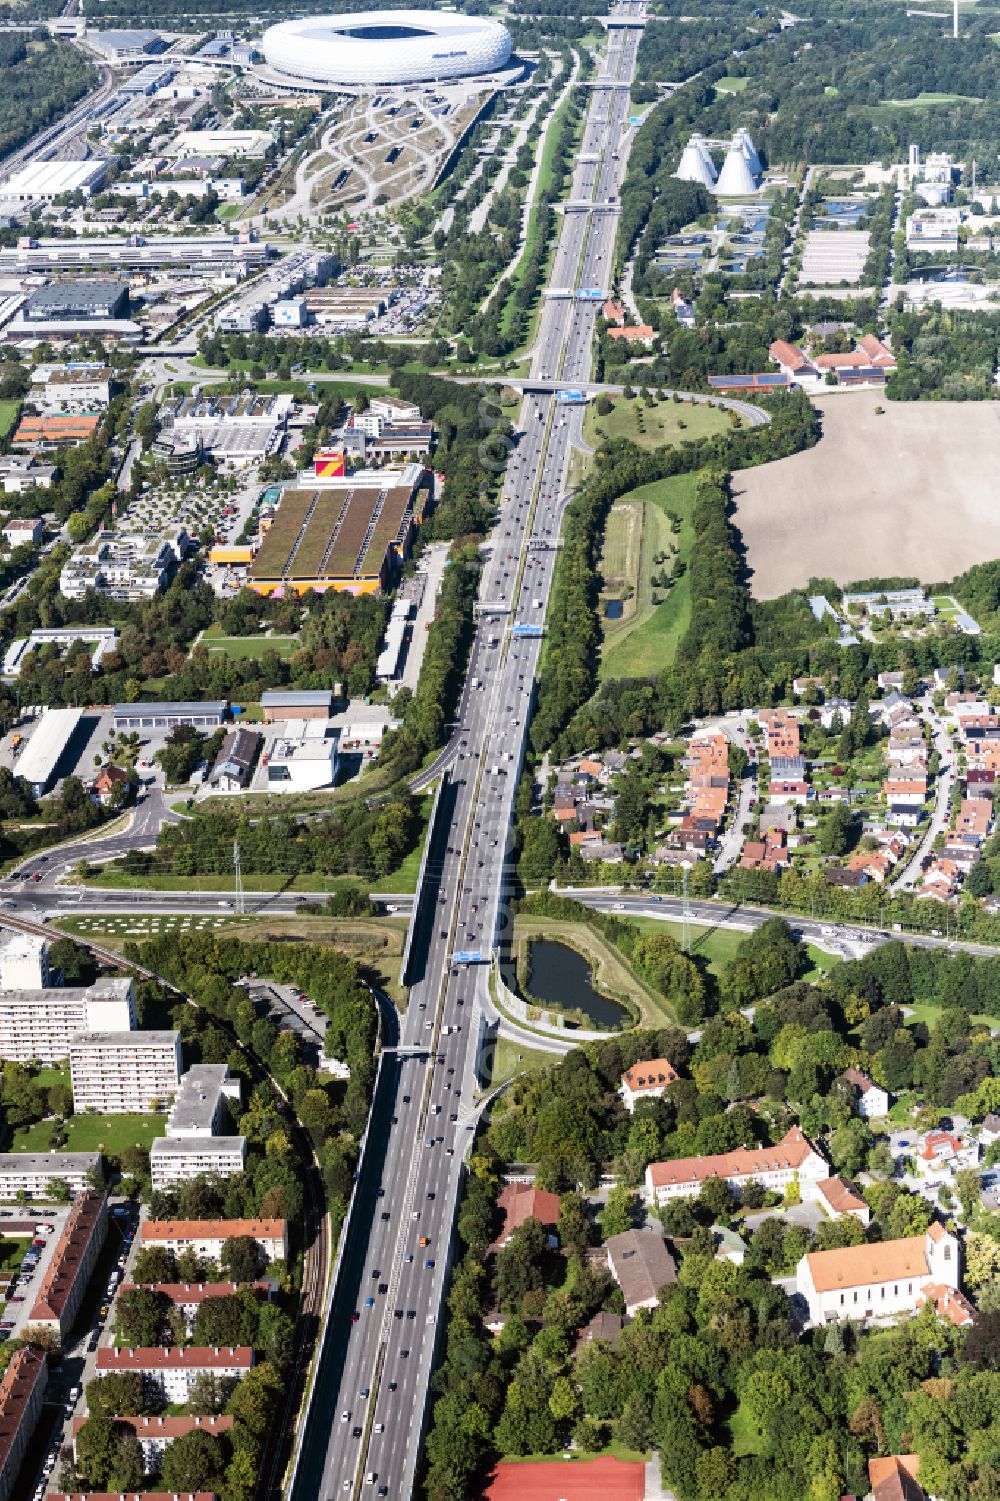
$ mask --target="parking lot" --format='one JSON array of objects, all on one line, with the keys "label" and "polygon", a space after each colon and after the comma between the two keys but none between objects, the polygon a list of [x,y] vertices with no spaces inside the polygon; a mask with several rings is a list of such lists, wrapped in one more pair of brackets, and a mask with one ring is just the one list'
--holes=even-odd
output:
[{"label": "parking lot", "polygon": [[56,1207],[46,1206],[42,1208],[0,1209],[0,1235],[5,1240],[12,1238],[31,1241],[19,1268],[6,1288],[6,1305],[0,1320],[0,1337],[8,1339],[17,1337],[27,1320],[68,1214],[68,1206]]},{"label": "parking lot", "polygon": [[219,479],[211,483],[176,481],[164,486],[146,487],[118,519],[118,529],[124,531],[169,531],[183,527],[191,537],[197,539],[211,532],[214,541],[236,542],[259,496],[261,487],[256,479],[256,469],[249,467],[227,479]]},{"label": "parking lot", "polygon": [[246,989],[248,996],[262,1007],[266,1006],[268,1015],[280,1026],[294,1032],[300,1042],[305,1060],[315,1065],[323,1058],[323,1043],[329,1019],[296,987],[253,976],[241,979],[237,983]]}]

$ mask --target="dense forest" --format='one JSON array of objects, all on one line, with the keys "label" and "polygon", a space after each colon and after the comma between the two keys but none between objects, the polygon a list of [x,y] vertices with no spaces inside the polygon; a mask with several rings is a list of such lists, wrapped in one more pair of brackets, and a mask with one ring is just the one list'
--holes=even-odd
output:
[{"label": "dense forest", "polygon": [[97,71],[78,49],[66,42],[50,40],[44,31],[30,37],[19,34],[0,36],[0,67],[4,80],[3,94],[0,98],[0,158],[7,156],[61,116],[97,82]]}]

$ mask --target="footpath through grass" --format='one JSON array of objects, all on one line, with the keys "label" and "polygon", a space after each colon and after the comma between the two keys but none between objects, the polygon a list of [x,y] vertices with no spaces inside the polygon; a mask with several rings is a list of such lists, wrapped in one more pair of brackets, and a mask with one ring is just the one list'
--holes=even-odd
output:
[{"label": "footpath through grass", "polygon": [[[694,539],[691,519],[699,477],[697,473],[687,473],[660,480],[634,490],[616,502],[616,507],[639,502],[644,510],[633,611],[620,622],[604,619],[600,674],[602,678],[639,677],[655,673],[672,662],[680,640],[689,626],[691,611],[690,575],[687,565]],[[676,549],[676,555],[686,568],[659,603],[654,603],[651,575],[659,570],[652,559],[669,546]],[[680,516],[680,531],[672,534],[668,511]]]}]

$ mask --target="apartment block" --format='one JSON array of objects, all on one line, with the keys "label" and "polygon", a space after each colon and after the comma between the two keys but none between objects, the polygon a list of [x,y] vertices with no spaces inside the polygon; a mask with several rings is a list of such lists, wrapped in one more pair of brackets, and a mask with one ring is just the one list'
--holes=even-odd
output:
[{"label": "apartment block", "polygon": [[281,1219],[185,1220],[147,1220],[142,1221],[140,1229],[141,1245],[161,1245],[178,1253],[191,1246],[197,1255],[218,1261],[225,1243],[228,1239],[246,1237],[257,1241],[268,1260],[287,1260],[287,1223]]},{"label": "apartment block", "polygon": [[37,1298],[28,1316],[28,1324],[51,1329],[62,1341],[72,1328],[83,1297],[107,1234],[108,1219],[107,1196],[102,1192],[90,1190],[81,1194],[74,1200],[58,1244],[40,1285]]},{"label": "apartment block", "polygon": [[[147,1284],[149,1290],[164,1297],[184,1318],[187,1336],[191,1336],[198,1310],[203,1302],[232,1295],[248,1285],[261,1297],[270,1297],[271,1283],[262,1279],[249,1284],[232,1282],[172,1283]],[[123,1283],[120,1288],[120,1294],[136,1290],[140,1284]]]},{"label": "apartment block", "polygon": [[17,1152],[0,1154],[0,1200],[13,1200],[21,1191],[32,1197],[45,1197],[50,1193],[53,1180],[64,1180],[75,1194],[86,1189],[93,1176],[101,1167],[101,1154],[97,1152],[52,1152],[44,1153]]},{"label": "apartment block", "polygon": [[126,1031],[135,1026],[134,984],[130,977],[104,977],[88,987],[51,987],[0,991],[0,1058],[8,1061],[53,1063],[68,1058],[73,1035],[104,1028]]},{"label": "apartment block", "polygon": [[47,988],[51,984],[48,960],[48,945],[46,940],[39,935],[24,933],[13,933],[0,950],[0,986],[4,991]]},{"label": "apartment block", "polygon": [[225,1382],[235,1382],[247,1374],[254,1364],[254,1353],[251,1347],[98,1347],[95,1371],[99,1377],[114,1373],[136,1372],[142,1375],[145,1384],[162,1399],[169,1403],[184,1403],[188,1401],[191,1387],[200,1375],[209,1374]]},{"label": "apartment block", "polygon": [[[159,1471],[165,1451],[174,1440],[194,1431],[201,1431],[216,1437],[231,1432],[235,1419],[228,1415],[189,1415],[121,1416],[114,1421],[130,1428],[140,1444],[145,1471]],[[73,1435],[74,1458],[76,1454],[76,1442],[80,1429],[87,1420],[82,1417],[74,1419],[72,1427]]]},{"label": "apartment block", "polygon": [[245,1136],[189,1137],[167,1136],[153,1140],[150,1151],[151,1182],[154,1189],[163,1188],[204,1175],[214,1175],[226,1179],[243,1170],[247,1152],[247,1142]]},{"label": "apartment block", "polygon": [[24,1455],[41,1413],[47,1376],[47,1363],[45,1354],[34,1347],[26,1346],[15,1351],[0,1382],[0,1501],[8,1501],[19,1474]]},{"label": "apartment block", "polygon": [[106,1114],[137,1113],[163,1107],[175,1095],[179,1085],[182,1062],[180,1034],[176,1031],[92,1031],[78,1034],[71,1039],[69,1055],[75,1113],[91,1110]]}]

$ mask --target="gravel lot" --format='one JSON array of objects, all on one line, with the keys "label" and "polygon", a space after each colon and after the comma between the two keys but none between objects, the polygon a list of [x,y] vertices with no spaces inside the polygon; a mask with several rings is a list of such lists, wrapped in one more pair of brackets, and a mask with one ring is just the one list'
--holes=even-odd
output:
[{"label": "gravel lot", "polygon": [[890,402],[874,389],[817,397],[824,430],[820,442],[811,450],[734,475],[735,520],[744,537],[755,596],[768,599],[807,583],[810,576],[834,578],[840,584],[875,575],[909,575],[928,583],[947,580],[976,563],[1000,556],[1000,512],[995,504],[995,456],[1000,438],[1000,403]]}]

